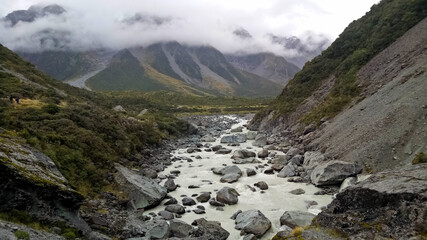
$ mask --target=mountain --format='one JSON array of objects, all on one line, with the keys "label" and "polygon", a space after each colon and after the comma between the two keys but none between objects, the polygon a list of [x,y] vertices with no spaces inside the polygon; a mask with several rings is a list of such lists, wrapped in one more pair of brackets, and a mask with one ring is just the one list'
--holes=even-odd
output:
[{"label": "mountain", "polygon": [[27,10],[20,10],[14,11],[8,14],[4,19],[5,21],[10,23],[12,27],[13,26],[20,22],[32,22],[39,18],[41,18],[50,15],[60,15],[66,11],[64,8],[56,4],[51,4],[53,5],[41,6],[32,6]]},{"label": "mountain", "polygon": [[289,62],[283,57],[277,56],[271,53],[256,53],[258,54],[240,55],[226,55],[226,59],[234,66],[239,69],[246,71],[273,81],[279,84],[286,85],[289,80],[301,69]]},{"label": "mountain", "polygon": [[325,37],[319,40],[314,40],[311,36],[304,43],[299,38],[294,36],[290,37],[283,37],[270,34],[269,36],[272,43],[277,44],[282,46],[284,50],[290,50],[295,52],[295,56],[291,56],[287,58],[288,61],[294,64],[300,68],[304,67],[304,64],[320,54],[330,45],[330,40]]},{"label": "mountain", "polygon": [[[307,148],[325,151],[333,158],[351,162],[357,162],[369,171],[377,171],[409,164],[426,144],[425,137],[420,137],[419,133],[426,131],[426,126],[421,124],[425,118],[425,107],[427,84],[426,77],[427,19],[427,5],[425,0],[410,1],[396,0],[387,0],[373,6],[369,12],[360,19],[351,23],[334,43],[319,56],[306,64],[303,68],[288,84],[268,108],[256,115],[251,124],[252,128],[261,131],[292,135],[301,140]],[[389,24],[389,16],[393,16],[397,24]],[[305,135],[314,129],[318,129],[316,133]]]}]

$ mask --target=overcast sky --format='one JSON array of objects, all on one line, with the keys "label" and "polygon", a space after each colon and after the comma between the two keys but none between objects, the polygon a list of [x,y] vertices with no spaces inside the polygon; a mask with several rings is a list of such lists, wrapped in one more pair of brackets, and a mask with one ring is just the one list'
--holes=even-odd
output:
[{"label": "overcast sky", "polygon": [[[25,47],[37,49],[38,45],[37,33],[45,29],[51,29],[72,34],[66,36],[69,47],[82,49],[100,46],[104,47],[121,48],[136,45],[146,45],[156,41],[175,40],[187,44],[209,44],[225,52],[229,52],[245,50],[254,51],[262,50],[277,51],[284,51],[277,46],[273,46],[266,35],[271,34],[282,36],[296,36],[306,41],[316,42],[326,37],[333,41],[344,29],[350,22],[363,16],[378,0],[209,0],[97,0],[54,0],[49,2],[33,0],[0,0],[0,13],[2,17],[15,10],[28,9],[31,5],[56,3],[64,7],[68,11],[60,17],[50,17],[39,19],[33,23],[20,23],[13,28],[7,27],[2,23],[0,27],[0,42],[13,49]],[[128,25],[124,24],[123,20],[133,16],[137,13],[170,19],[159,27],[149,23]],[[239,27],[246,29],[254,38],[250,40],[241,40],[231,33]]]}]

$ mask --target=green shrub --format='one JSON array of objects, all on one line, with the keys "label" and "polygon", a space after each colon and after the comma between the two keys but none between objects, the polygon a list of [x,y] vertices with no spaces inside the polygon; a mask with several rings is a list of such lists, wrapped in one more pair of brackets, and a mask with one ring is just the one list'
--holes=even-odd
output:
[{"label": "green shrub", "polygon": [[423,153],[425,152],[421,152],[419,153],[415,156],[415,157],[412,162],[413,165],[423,163],[427,163],[427,155],[425,154]]},{"label": "green shrub", "polygon": [[76,238],[76,234],[74,232],[70,231],[63,233],[61,236],[68,240],[75,240]]},{"label": "green shrub", "polygon": [[42,110],[45,112],[53,115],[54,114],[58,113],[60,110],[60,109],[57,105],[53,104],[48,104],[44,106],[43,105]]},{"label": "green shrub", "polygon": [[19,238],[17,239],[30,240],[30,236],[29,233],[24,231],[19,230],[14,232],[15,237]]}]

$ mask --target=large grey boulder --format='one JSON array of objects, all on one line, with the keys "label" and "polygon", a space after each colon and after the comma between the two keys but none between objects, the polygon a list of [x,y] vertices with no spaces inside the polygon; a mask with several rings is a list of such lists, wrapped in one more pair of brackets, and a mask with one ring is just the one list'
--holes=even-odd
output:
[{"label": "large grey boulder", "polygon": [[166,211],[168,211],[172,213],[176,213],[181,214],[185,213],[185,209],[182,205],[176,204],[170,204],[172,205],[167,205],[165,208]]},{"label": "large grey boulder", "polygon": [[255,152],[250,151],[245,149],[241,149],[239,150],[235,150],[232,156],[233,159],[240,158],[244,159],[245,158],[251,158],[256,157],[256,156]]},{"label": "large grey boulder", "polygon": [[277,156],[273,159],[271,163],[274,164],[286,165],[289,162],[287,161],[291,158],[287,155],[279,155]]},{"label": "large grey boulder", "polygon": [[128,194],[130,200],[137,209],[147,209],[151,207],[157,206],[165,197],[167,193],[167,189],[159,184],[153,180],[142,176],[133,172],[127,168],[119,164],[116,164],[117,173],[115,176],[116,181],[120,186],[120,188]]},{"label": "large grey boulder", "polygon": [[198,228],[191,232],[190,236],[193,237],[197,239],[218,240],[225,240],[229,237],[230,233],[224,229],[222,228],[220,223],[215,221],[208,221],[203,218],[199,218],[201,219],[196,219],[192,224],[198,226],[196,227]]},{"label": "large grey boulder", "polygon": [[310,171],[314,169],[317,166],[323,163],[326,159],[326,158],[321,152],[315,151],[309,151],[304,153],[304,159],[303,166],[305,170]]},{"label": "large grey boulder", "polygon": [[253,143],[252,144],[253,146],[257,146],[262,147],[266,145],[267,143],[267,136],[264,134],[258,134],[255,139]]},{"label": "large grey boulder", "polygon": [[237,164],[246,164],[261,163],[261,161],[260,161],[255,158],[247,158],[243,159],[241,158],[237,158],[232,160],[232,163]]},{"label": "large grey boulder", "polygon": [[206,142],[215,142],[215,138],[210,135],[206,135],[202,137],[201,140],[201,141]]},{"label": "large grey boulder", "polygon": [[324,164],[318,166],[312,171],[311,176],[311,182],[317,186],[330,185],[334,185],[341,184],[347,177],[354,176],[361,172],[362,168],[357,164],[349,163],[341,161],[331,161]]},{"label": "large grey boulder", "polygon": [[167,190],[169,192],[176,190],[177,186],[174,181],[173,179],[168,179],[164,184],[164,186]]},{"label": "large grey boulder", "polygon": [[[314,224],[330,229],[338,228],[350,235],[367,236],[375,236],[373,237],[363,237],[358,239],[373,239],[377,236],[385,236],[395,239],[419,239],[414,236],[420,235],[426,223],[427,195],[427,164],[420,164],[411,166],[401,167],[397,169],[379,172],[338,194],[331,204],[316,217]],[[346,227],[342,228],[342,223],[346,223]]]},{"label": "large grey boulder", "polygon": [[239,194],[234,188],[227,187],[223,187],[222,189],[217,192],[216,199],[218,202],[230,205],[236,204],[238,202],[238,198]]},{"label": "large grey boulder", "polygon": [[222,143],[243,143],[247,141],[246,135],[242,134],[234,134],[236,135],[223,136],[220,141]]},{"label": "large grey boulder", "polygon": [[266,149],[261,149],[263,150],[259,151],[257,155],[258,155],[258,158],[264,158],[268,157],[269,153],[270,152]]},{"label": "large grey boulder", "polygon": [[291,164],[289,164],[282,168],[278,175],[276,176],[283,178],[296,176],[296,168],[297,170],[296,166],[290,163]]},{"label": "large grey boulder", "polygon": [[145,237],[148,239],[165,239],[169,237],[170,235],[170,227],[168,223],[166,221],[162,220],[151,220],[153,221],[148,221],[144,223],[142,227],[145,231]]},{"label": "large grey boulder", "polygon": [[230,174],[225,174],[220,180],[220,182],[230,183],[237,182],[241,175],[240,175],[236,173],[228,173]]},{"label": "large grey boulder", "polygon": [[182,238],[187,238],[190,234],[193,229],[193,227],[183,221],[175,219],[174,219],[170,221],[170,228],[171,234],[173,237]]},{"label": "large grey boulder", "polygon": [[212,171],[216,174],[220,175],[233,174],[231,173],[237,174],[241,176],[242,175],[242,171],[241,170],[238,166],[234,165],[230,165],[232,166],[229,166],[221,168],[214,168]]},{"label": "large grey boulder", "polygon": [[198,197],[197,195],[196,199],[198,202],[202,202],[202,203],[206,202],[210,200],[211,196],[210,192],[205,192],[201,193]]},{"label": "large grey boulder", "polygon": [[247,132],[246,137],[247,135],[247,140],[254,140],[256,138],[257,132],[252,131],[248,131],[250,132]]},{"label": "large grey boulder", "polygon": [[287,211],[280,217],[280,221],[281,225],[286,225],[292,228],[294,228],[297,226],[306,226],[310,225],[315,216],[314,214],[308,212],[296,211]]},{"label": "large grey boulder", "polygon": [[257,237],[259,238],[263,236],[271,227],[271,223],[270,220],[265,217],[259,210],[253,210],[255,209],[251,210],[248,210],[243,212],[238,215],[237,216],[235,222],[236,226],[235,227],[236,229],[241,230],[247,234],[253,234]]}]

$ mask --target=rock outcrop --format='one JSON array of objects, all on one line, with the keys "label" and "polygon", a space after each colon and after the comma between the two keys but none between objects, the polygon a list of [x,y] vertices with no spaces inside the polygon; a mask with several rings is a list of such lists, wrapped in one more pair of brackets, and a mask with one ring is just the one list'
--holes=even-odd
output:
[{"label": "rock outcrop", "polygon": [[425,233],[427,222],[427,164],[420,164],[395,170],[391,170],[378,173],[365,180],[354,185],[339,193],[327,209],[320,213],[315,220],[314,224],[330,229],[339,229],[352,237],[352,239],[378,239],[382,238],[405,239],[420,235]]},{"label": "rock outcrop", "polygon": [[354,176],[361,172],[362,168],[356,164],[339,161],[331,161],[324,164],[318,166],[312,171],[311,175],[311,179],[312,183],[318,186],[328,185],[332,185],[341,184],[347,177]]},{"label": "rock outcrop", "polygon": [[117,164],[116,166],[117,172],[115,177],[118,184],[120,184],[121,189],[126,192],[129,197],[129,199],[137,209],[147,209],[158,205],[165,197],[167,193],[167,189],[159,184],[153,180],[142,176],[138,174],[133,172],[127,168],[121,165]]}]

